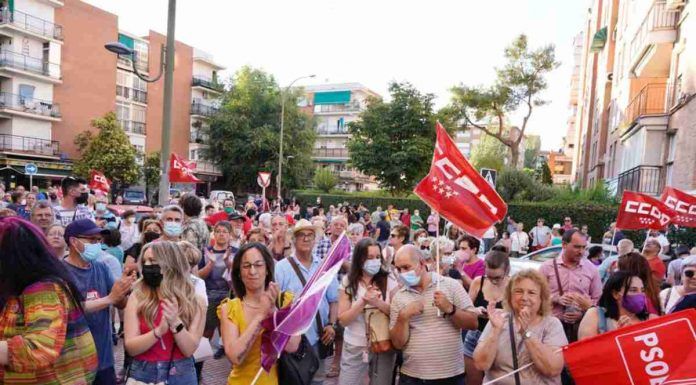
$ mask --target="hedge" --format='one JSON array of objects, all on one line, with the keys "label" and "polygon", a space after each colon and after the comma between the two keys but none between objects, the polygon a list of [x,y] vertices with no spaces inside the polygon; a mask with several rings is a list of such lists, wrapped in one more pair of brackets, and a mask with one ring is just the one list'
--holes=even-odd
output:
[{"label": "hedge", "polygon": [[[615,221],[619,206],[585,202],[511,202],[508,205],[508,213],[515,221],[524,223],[527,231],[536,224],[536,218],[544,218],[549,228],[555,223],[563,224],[563,218],[567,216],[572,218],[574,224],[579,226],[586,224],[593,242],[601,242],[604,233],[611,222]],[[385,210],[388,204],[393,204],[397,209],[409,208],[412,213],[414,209],[419,209],[423,217],[430,215],[430,208],[420,199],[405,198],[377,197],[359,197],[349,194],[327,194],[303,191],[294,191],[294,196],[301,205],[303,209],[309,205],[315,205],[317,197],[321,197],[322,206],[327,207],[346,202],[352,205],[362,203],[371,211],[380,206]],[[696,245],[696,229],[672,229],[669,233],[668,237],[673,244],[685,244],[691,246]],[[632,239],[639,248],[645,239],[645,231],[623,231],[627,238]],[[503,224],[498,224],[499,233],[503,231]]]}]

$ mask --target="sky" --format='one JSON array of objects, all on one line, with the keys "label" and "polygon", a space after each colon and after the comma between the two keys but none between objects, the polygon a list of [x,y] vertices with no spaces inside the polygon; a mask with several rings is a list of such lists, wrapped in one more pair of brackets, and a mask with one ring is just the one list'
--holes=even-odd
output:
[{"label": "sky", "polygon": [[[393,81],[408,81],[421,91],[434,94],[437,108],[446,105],[450,99],[449,89],[456,85],[489,85],[495,80],[495,67],[504,65],[503,50],[519,34],[526,33],[533,48],[553,43],[560,66],[548,76],[549,87],[542,96],[552,103],[534,110],[526,132],[541,135],[543,150],[560,149],[567,128],[569,89],[573,58],[573,37],[581,30],[589,4],[588,0],[506,0],[490,1],[468,0],[351,0],[252,0],[179,0],[177,5],[176,40],[211,53],[217,62],[227,67],[225,75],[230,76],[243,65],[261,68],[275,76],[280,85],[286,85],[299,76],[316,74],[316,78],[298,82],[300,86],[327,83],[358,82],[386,97],[389,83]],[[149,29],[166,33],[167,0],[86,0],[91,4],[119,15],[119,29],[144,36]],[[511,123],[518,126],[522,120],[516,117]]]}]

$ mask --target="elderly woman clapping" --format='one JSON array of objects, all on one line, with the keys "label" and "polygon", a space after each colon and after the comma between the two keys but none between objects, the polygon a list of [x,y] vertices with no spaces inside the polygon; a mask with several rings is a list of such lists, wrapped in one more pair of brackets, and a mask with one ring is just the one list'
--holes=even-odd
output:
[{"label": "elderly woman clapping", "polygon": [[681,267],[681,285],[675,286],[671,288],[664,289],[660,294],[660,300],[663,313],[668,314],[690,307],[689,302],[693,301],[696,295],[696,255],[692,255],[682,260]]},{"label": "elderly woman clapping", "polygon": [[[519,272],[510,279],[505,291],[504,304],[505,310],[495,308],[493,303],[489,303],[487,311],[489,320],[480,338],[473,357],[476,367],[485,372],[484,382],[492,380],[531,363],[531,366],[518,373],[522,384],[561,384],[560,376],[564,363],[562,354],[557,350],[568,343],[560,321],[550,314],[551,305],[548,285],[544,277],[536,271],[530,269]],[[501,384],[515,384],[514,375],[497,382]],[[517,356],[517,363],[512,359]]]}]

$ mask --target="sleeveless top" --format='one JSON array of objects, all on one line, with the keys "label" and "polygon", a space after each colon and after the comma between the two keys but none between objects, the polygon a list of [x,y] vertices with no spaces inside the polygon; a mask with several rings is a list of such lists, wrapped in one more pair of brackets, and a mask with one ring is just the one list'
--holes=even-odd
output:
[{"label": "sleeveless top", "polygon": [[[145,352],[134,357],[135,360],[149,362],[169,362],[170,359],[175,361],[181,359],[186,358],[176,345],[173,333],[168,330],[160,339]],[[138,315],[139,327],[141,335],[149,332],[152,330],[142,315]],[[160,304],[156,317],[154,321],[154,325],[158,325],[161,320],[163,315],[162,307]],[[172,356],[172,346],[175,349]]]},{"label": "sleeveless top", "polygon": [[[489,302],[484,298],[483,289],[484,281],[486,277],[484,274],[481,278],[481,283],[480,288],[475,299],[473,303],[474,307],[487,307]],[[479,322],[478,323],[478,330],[482,332],[488,322],[488,317],[478,317]],[[499,301],[496,305],[496,309],[502,309],[502,301]]]}]

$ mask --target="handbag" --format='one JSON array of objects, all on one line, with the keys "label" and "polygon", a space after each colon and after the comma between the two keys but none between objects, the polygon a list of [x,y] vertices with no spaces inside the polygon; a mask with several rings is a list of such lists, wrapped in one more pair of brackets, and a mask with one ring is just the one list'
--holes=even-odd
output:
[{"label": "handbag", "polygon": [[318,369],[320,364],[319,359],[309,343],[305,335],[301,337],[300,345],[295,353],[283,352],[280,356],[277,362],[278,377],[283,385],[309,385]]},{"label": "handbag", "polygon": [[[365,308],[365,317],[367,337],[369,343],[370,351],[374,353],[383,353],[392,350],[393,346],[392,347],[389,331],[389,317],[377,308]],[[382,292],[383,300],[386,299],[386,291]]]}]

